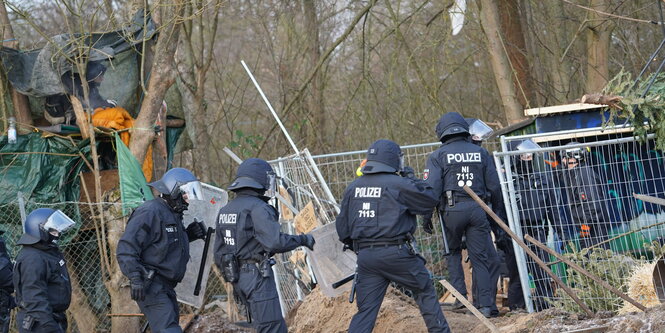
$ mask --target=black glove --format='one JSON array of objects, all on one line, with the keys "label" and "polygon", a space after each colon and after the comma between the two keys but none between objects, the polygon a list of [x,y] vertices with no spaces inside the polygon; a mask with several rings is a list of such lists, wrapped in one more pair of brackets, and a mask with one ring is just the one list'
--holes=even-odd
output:
[{"label": "black glove", "polygon": [[143,301],[145,298],[144,282],[143,279],[140,275],[137,275],[131,278],[130,277],[131,298],[136,301]]},{"label": "black glove", "polygon": [[206,231],[205,230],[205,225],[201,222],[199,222],[195,220],[195,221],[189,224],[186,228],[186,232],[188,236],[190,242],[196,240],[205,238]]},{"label": "black glove", "polygon": [[300,235],[300,241],[301,245],[306,247],[312,251],[315,243],[315,240],[313,236],[309,234],[303,234],[305,235]]},{"label": "black glove", "polygon": [[400,176],[411,179],[415,179],[415,172],[413,168],[409,166],[405,166],[399,173]]},{"label": "black glove", "polygon": [[434,233],[434,229],[431,215],[430,217],[423,217],[422,227],[424,232],[431,235],[432,234]]}]

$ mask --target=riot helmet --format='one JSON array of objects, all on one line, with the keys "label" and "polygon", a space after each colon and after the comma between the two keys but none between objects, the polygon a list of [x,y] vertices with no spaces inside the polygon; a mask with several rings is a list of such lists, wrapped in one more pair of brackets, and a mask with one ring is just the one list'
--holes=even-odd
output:
[{"label": "riot helmet", "polygon": [[[533,172],[534,156],[534,152],[526,152],[518,155],[514,155],[512,159],[516,171],[521,174],[527,175]],[[520,141],[511,141],[511,146],[513,151],[525,151],[537,149],[541,148],[539,145],[530,139]]]},{"label": "riot helmet", "polygon": [[404,157],[399,145],[391,140],[381,139],[376,141],[368,148],[365,167],[364,165],[361,170],[363,174],[384,173],[394,173],[400,171],[404,168]]},{"label": "riot helmet", "polygon": [[459,113],[455,112],[448,112],[441,117],[438,122],[435,128],[436,133],[439,140],[443,142],[448,138],[454,136],[469,136],[469,126],[464,118]]},{"label": "riot helmet", "polygon": [[265,191],[265,196],[274,197],[276,193],[277,179],[276,175],[272,167],[264,160],[257,158],[251,158],[242,162],[238,168],[235,180],[233,182],[228,188],[230,190],[238,190],[244,188],[249,188],[257,190],[260,192]]},{"label": "riot helmet", "polygon": [[202,187],[199,181],[189,170],[182,168],[174,168],[167,171],[160,180],[147,184],[156,189],[172,208],[177,212],[182,212],[187,209],[190,200],[204,200],[202,192]]},{"label": "riot helmet", "polygon": [[16,244],[27,245],[35,244],[39,242],[48,243],[56,243],[62,233],[71,227],[76,223],[73,220],[61,211],[48,208],[38,208],[31,212],[26,218],[24,225],[24,233]]},{"label": "riot helmet", "polygon": [[481,120],[473,118],[465,118],[469,126],[469,133],[471,136],[472,142],[479,145],[490,136],[493,132],[492,128],[491,128],[485,123]]},{"label": "riot helmet", "polygon": [[572,141],[563,146],[564,149],[560,151],[561,162],[565,166],[563,167],[572,168],[576,166],[587,158],[590,151],[589,147],[569,147],[575,145],[579,145],[579,142]]}]

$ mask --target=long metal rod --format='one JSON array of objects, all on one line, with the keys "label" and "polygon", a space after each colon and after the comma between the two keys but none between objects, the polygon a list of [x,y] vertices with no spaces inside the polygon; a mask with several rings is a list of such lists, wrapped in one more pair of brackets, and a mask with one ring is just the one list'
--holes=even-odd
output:
[{"label": "long metal rod", "polygon": [[279,117],[273,108],[271,104],[267,98],[250,70],[244,60],[240,60],[242,65],[248,74],[258,91],[274,117],[289,142],[296,154],[300,154],[300,152],[296,146],[288,132],[281,121]]},{"label": "long metal rod", "polygon": [[513,238],[513,241],[517,243],[557,284],[578,304],[589,317],[594,317],[594,314],[584,302],[580,300],[574,292],[555,274],[552,271],[520,238],[493,212],[491,208],[485,204],[481,198],[467,186],[464,186],[463,189],[473,200],[483,208],[487,214],[491,216],[500,227]]},{"label": "long metal rod", "polygon": [[[499,158],[495,155],[495,167],[500,178],[500,182],[502,189],[504,204],[507,211],[507,216],[510,227],[517,236],[522,237],[522,230],[519,217],[519,211],[517,205],[514,186],[512,181],[507,181],[512,178],[512,171],[510,167],[510,157],[504,155],[505,174],[503,171],[499,162]],[[521,285],[526,307],[529,313],[535,312],[531,300],[531,290],[529,284],[529,278],[525,252],[522,249],[515,241],[512,242]],[[507,150],[507,145],[504,135],[500,139],[502,150]]]},{"label": "long metal rod", "polygon": [[328,200],[334,203],[334,207],[338,215],[340,212],[340,208],[337,203],[335,198],[322,175],[318,167],[309,153],[309,151],[305,151],[306,158],[314,172],[321,186],[325,193],[328,197]]},{"label": "long metal rod", "polygon": [[[334,157],[340,157],[366,153],[368,151],[366,150],[358,150],[345,152],[324,154],[312,155],[312,159],[316,159]],[[440,146],[442,142],[434,142],[430,143],[415,144],[400,146],[401,149],[420,148],[427,147]],[[274,163],[286,160],[292,159],[292,155],[291,157],[284,157],[277,159],[269,161],[270,163]]]},{"label": "long metal rod", "polygon": [[539,248],[543,250],[552,255],[566,264],[571,268],[581,274],[591,279],[619,297],[630,303],[639,309],[645,312],[646,307],[624,293],[612,286],[595,275],[589,272],[580,266],[561,255],[556,252],[540,242],[529,235],[526,235],[524,238]]},{"label": "long metal rod", "polygon": [[511,141],[521,140],[546,136],[552,136],[561,135],[582,133],[589,132],[597,132],[595,131],[608,132],[614,130],[622,130],[626,127],[622,125],[614,125],[614,126],[583,128],[550,132],[529,134],[519,135],[506,137],[506,140]]},{"label": "long metal rod", "polygon": [[[636,137],[624,137],[626,138],[614,139],[599,141],[565,145],[565,149],[584,148],[588,147],[605,146],[611,144],[615,145],[618,144],[633,142],[637,141],[639,139]],[[495,151],[494,154],[496,156],[511,156],[530,153],[538,153],[563,150],[562,149],[563,146],[554,146],[550,147],[543,147],[535,149],[516,150],[512,151],[507,151],[507,147],[502,147],[502,152]],[[654,133],[646,135],[646,139],[653,139],[656,137]]]}]

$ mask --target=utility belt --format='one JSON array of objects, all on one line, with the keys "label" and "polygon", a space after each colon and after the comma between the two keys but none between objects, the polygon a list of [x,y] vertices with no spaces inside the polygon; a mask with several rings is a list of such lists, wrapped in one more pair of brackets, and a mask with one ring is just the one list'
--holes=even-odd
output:
[{"label": "utility belt", "polygon": [[238,259],[234,254],[230,253],[228,254],[222,255],[222,276],[226,282],[234,283],[238,281],[241,269],[248,270],[256,268],[261,274],[265,278],[269,277],[272,270],[271,267],[276,264],[275,259],[266,255],[263,260],[251,259]]},{"label": "utility belt", "polygon": [[[475,201],[474,199],[469,196],[465,193],[463,194],[459,192],[458,192],[450,190],[449,191],[445,191],[445,198],[444,205],[442,205],[442,210],[445,210],[447,206],[448,207],[453,207],[458,203],[464,202]],[[484,202],[485,198],[480,197]]]},{"label": "utility belt", "polygon": [[409,233],[397,236],[388,238],[366,239],[359,239],[353,241],[353,246],[354,252],[358,253],[361,249],[382,247],[397,246],[401,246],[403,245],[407,247],[410,253],[416,255],[417,253],[416,249],[413,247],[413,243],[414,237]]}]

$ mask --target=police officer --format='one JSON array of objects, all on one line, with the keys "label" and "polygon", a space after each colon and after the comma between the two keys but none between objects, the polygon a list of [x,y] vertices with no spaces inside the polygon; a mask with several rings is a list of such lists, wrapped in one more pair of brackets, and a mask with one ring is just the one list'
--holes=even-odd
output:
[{"label": "police officer", "polygon": [[160,180],[148,184],[160,193],[159,197],[145,202],[132,213],[125,230],[118,243],[116,254],[121,271],[130,280],[131,298],[137,302],[142,312],[146,317],[153,332],[182,332],[179,323],[179,310],[174,288],[184,277],[189,256],[189,242],[205,238],[205,226],[200,222],[191,222],[186,229],[183,225],[183,213],[188,207],[190,200],[203,200],[201,184],[191,172],[182,168],[174,168],[166,172]]},{"label": "police officer", "polygon": [[[561,196],[552,179],[545,174],[534,169],[534,153],[524,153],[513,156],[513,162],[515,174],[515,187],[518,207],[523,233],[530,235],[542,243],[546,243],[550,223],[557,231],[560,238],[564,238],[561,215],[559,211]],[[543,269],[535,264],[530,264],[529,270],[534,280],[535,285],[534,302],[534,308],[539,311],[549,308],[548,298],[553,297],[553,290],[548,276]],[[521,151],[541,148],[540,146],[531,140],[517,141],[516,151]],[[536,253],[543,262],[549,262],[549,254],[531,243],[530,248]]]},{"label": "police officer", "polygon": [[[570,147],[561,151],[561,160],[563,165],[562,178],[569,204],[572,222],[579,230],[580,244],[581,248],[586,248],[606,240],[610,226],[610,220],[605,191],[603,187],[604,182],[590,165],[586,164],[589,153],[588,148]],[[570,142],[563,147],[580,144],[577,142]],[[608,249],[610,245],[606,243],[600,247]]]},{"label": "police officer", "polygon": [[[427,168],[424,173],[436,196],[441,200],[440,205],[446,230],[447,239],[451,252],[448,262],[454,265],[461,260],[461,244],[462,236],[466,235],[466,243],[478,287],[478,300],[479,310],[485,317],[491,317],[495,299],[496,281],[492,281],[497,276],[491,272],[496,254],[490,235],[490,226],[485,211],[464,191],[463,186],[468,186],[480,197],[490,202],[493,208],[500,210],[503,206],[499,181],[493,161],[487,150],[471,142],[469,136],[469,127],[464,118],[457,112],[448,112],[441,117],[436,127],[436,133],[443,145],[428,157]],[[466,288],[461,270],[450,270],[449,275],[452,285],[463,294]]]},{"label": "police officer", "polygon": [[[493,133],[492,129],[480,119],[470,118],[464,118],[469,126],[469,131],[471,142],[479,146]],[[495,242],[498,248],[504,253],[504,257],[512,256],[514,262],[514,251],[512,251],[512,243],[510,243],[510,238],[498,225],[494,220],[488,217],[490,228],[494,236]],[[492,290],[489,292],[494,296],[497,292],[497,285],[501,272],[502,258],[497,252],[490,249],[488,252],[490,256],[488,261],[489,265],[490,282],[492,283]],[[473,296],[474,306],[479,307],[478,299],[478,281],[476,281],[476,276],[472,271]],[[505,210],[503,204],[498,207],[492,207],[503,221],[506,221],[505,216]],[[492,316],[498,316],[499,312],[495,302],[491,306],[491,312]],[[453,309],[458,309],[463,307],[460,301],[456,299]],[[453,265],[452,269],[456,269],[461,270],[459,274],[463,274],[461,265]],[[466,249],[465,239],[462,248]],[[494,247],[491,243],[487,245]],[[517,283],[520,283],[518,278]],[[509,298],[511,296],[509,291]],[[505,260],[510,261],[510,259]]]},{"label": "police officer", "polygon": [[70,304],[72,291],[68,272],[63,255],[58,248],[57,241],[63,232],[74,225],[73,221],[61,211],[48,208],[40,208],[33,211],[27,216],[24,226],[24,233],[16,244],[23,245],[17,256],[14,271],[13,282],[16,293],[16,300],[19,309],[16,318],[19,332],[63,333],[67,331],[67,318],[65,312]]},{"label": "police officer", "polygon": [[248,309],[248,318],[258,333],[266,332],[287,333],[287,326],[281,312],[277,289],[271,267],[275,262],[272,256],[276,253],[287,252],[304,245],[312,251],[315,241],[311,235],[292,235],[281,233],[276,209],[268,203],[276,191],[276,177],[272,168],[266,161],[256,158],[251,158],[244,161],[238,168],[236,178],[228,189],[236,193],[236,198],[220,209],[217,219],[214,259],[217,265],[222,271],[225,280],[233,284],[234,293]]},{"label": "police officer", "polygon": [[13,281],[13,273],[12,264],[6,248],[4,240],[2,237],[4,231],[0,230],[0,333],[9,333],[10,312],[13,307],[13,298],[11,294],[14,292]]},{"label": "police officer", "polygon": [[[340,213],[336,220],[336,228],[340,241],[357,252],[357,266],[356,287],[358,312],[353,316],[348,332],[371,332],[387,288],[390,282],[394,282],[412,291],[429,332],[450,332],[447,322],[440,308],[432,280],[428,271],[424,266],[425,260],[416,253],[411,243],[412,235],[417,227],[416,215],[421,215],[431,211],[438,201],[431,188],[424,182],[416,178],[411,168],[403,166],[401,148],[395,143],[388,140],[378,140],[368,148],[366,165],[362,169],[363,175],[351,183],[346,189],[343,196]],[[398,171],[403,177],[398,176]]]}]

